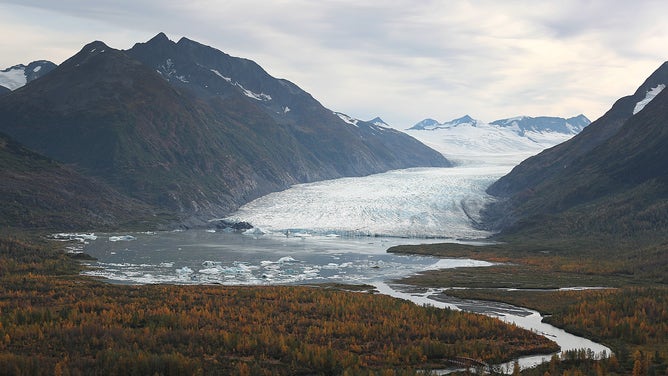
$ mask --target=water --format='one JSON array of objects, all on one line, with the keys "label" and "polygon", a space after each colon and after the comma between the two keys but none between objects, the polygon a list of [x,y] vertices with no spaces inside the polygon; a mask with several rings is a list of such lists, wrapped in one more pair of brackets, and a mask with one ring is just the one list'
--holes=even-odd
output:
[{"label": "water", "polygon": [[[596,356],[600,358],[611,355],[611,350],[607,347],[582,337],[578,337],[563,330],[542,322],[543,317],[536,311],[503,303],[495,302],[453,298],[443,294],[443,289],[417,289],[411,286],[388,284],[384,282],[378,282],[373,285],[381,293],[398,298],[411,301],[419,305],[426,305],[438,307],[479,313],[498,318],[505,322],[512,323],[523,328],[540,334],[556,342],[562,348],[558,354],[571,350],[588,349]],[[532,367],[539,364],[550,361],[552,354],[546,355],[527,356],[519,358],[518,363],[522,369]],[[501,370],[511,374],[514,361],[499,365]]]},{"label": "water", "polygon": [[107,234],[88,238],[82,250],[99,260],[90,265],[96,268],[83,273],[92,276],[103,277],[115,282],[143,284],[152,283],[249,285],[270,284],[319,283],[369,283],[377,281],[388,281],[425,270],[459,266],[483,266],[492,264],[482,261],[459,259],[444,260],[433,257],[391,254],[386,253],[387,248],[396,245],[439,241],[434,239],[319,236],[287,236],[278,233],[255,236],[224,232],[210,232],[202,230],[131,234],[125,237],[120,234]]},{"label": "water", "polygon": [[[90,265],[97,268],[83,273],[92,276],[103,277],[118,283],[146,284],[150,283],[252,285],[313,283],[363,283],[373,285],[380,293],[412,301],[419,305],[427,305],[486,314],[539,333],[557,342],[563,351],[585,348],[600,356],[612,352],[604,346],[541,322],[542,318],[538,312],[501,303],[450,298],[443,294],[443,289],[419,289],[409,286],[394,285],[391,281],[426,270],[460,267],[491,266],[489,262],[467,259],[442,259],[426,256],[388,254],[385,250],[393,245],[438,242],[443,239],[318,236],[287,236],[276,233],[256,236],[225,232],[212,232],[198,230],[152,233],[89,235],[77,249],[99,258]],[[524,369],[550,360],[551,355],[521,357],[520,364]],[[512,370],[512,363],[501,365],[504,370]]]}]

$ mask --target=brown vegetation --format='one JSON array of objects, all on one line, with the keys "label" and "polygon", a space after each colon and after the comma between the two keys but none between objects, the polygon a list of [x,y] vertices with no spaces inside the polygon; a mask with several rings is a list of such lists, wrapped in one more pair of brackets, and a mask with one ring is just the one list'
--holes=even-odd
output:
[{"label": "brown vegetation", "polygon": [[554,351],[556,345],[540,336],[484,316],[423,307],[385,296],[307,287],[138,286],[117,286],[78,277],[68,258],[17,240],[0,240],[0,369],[0,373],[23,374],[309,374],[371,373],[386,370],[411,373],[414,368],[446,367],[450,358],[461,356],[487,361],[511,359],[525,353]]}]

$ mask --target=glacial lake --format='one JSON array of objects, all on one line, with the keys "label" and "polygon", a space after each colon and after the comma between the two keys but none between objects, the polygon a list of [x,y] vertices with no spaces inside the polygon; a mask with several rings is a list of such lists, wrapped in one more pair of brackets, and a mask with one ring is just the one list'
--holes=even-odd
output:
[{"label": "glacial lake", "polygon": [[84,274],[108,279],[112,282],[138,284],[164,283],[171,284],[209,284],[242,285],[323,283],[339,283],[358,284],[392,280],[426,270],[453,267],[491,265],[487,262],[464,259],[440,259],[434,257],[390,254],[385,251],[393,245],[443,241],[434,239],[322,236],[266,234],[262,235],[249,235],[220,231],[190,230],[183,231],[119,234],[101,234],[90,236],[75,248],[84,251],[97,259]]}]

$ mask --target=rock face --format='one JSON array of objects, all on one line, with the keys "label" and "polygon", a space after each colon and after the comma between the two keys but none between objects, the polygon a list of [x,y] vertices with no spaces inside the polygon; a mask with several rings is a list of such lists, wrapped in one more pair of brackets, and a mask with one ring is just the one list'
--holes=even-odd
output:
[{"label": "rock face", "polygon": [[0,97],[0,130],[27,147],[109,185],[113,189],[153,207],[178,213],[183,221],[198,221],[226,214],[240,205],[262,195],[297,183],[348,176],[359,176],[393,169],[420,166],[446,166],[450,163],[438,153],[401,132],[366,123],[349,125],[291,82],[273,78],[252,61],[231,57],[219,51],[184,38],[176,44],[160,34],[148,42],[136,45],[129,51],[116,50],[99,41],[91,43],[51,72],[21,89]]},{"label": "rock face", "polygon": [[556,236],[576,234],[580,236],[604,235],[632,239],[664,239],[668,233],[668,126],[668,92],[662,90],[668,81],[668,64],[663,64],[633,95],[619,99],[608,112],[570,140],[525,161],[490,187],[488,192],[502,198],[500,202],[487,209],[487,222],[506,233],[538,233]]}]

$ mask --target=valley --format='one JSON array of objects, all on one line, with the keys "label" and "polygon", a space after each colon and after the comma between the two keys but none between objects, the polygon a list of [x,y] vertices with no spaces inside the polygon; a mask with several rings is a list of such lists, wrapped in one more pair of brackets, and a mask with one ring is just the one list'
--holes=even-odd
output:
[{"label": "valley", "polygon": [[[428,118],[403,132],[377,119],[365,121],[328,109],[292,82],[274,78],[252,60],[237,58],[185,37],[174,43],[161,33],[127,50],[114,49],[100,41],[91,42],[59,66],[42,60],[0,71],[4,89],[0,96],[0,192],[3,198],[0,214],[0,368],[18,374],[78,374],[89,368],[104,374],[216,374],[412,374],[456,365],[507,373],[524,367],[524,374],[661,374],[667,372],[668,180],[666,145],[668,138],[668,64],[661,65],[634,93],[617,101],[605,115],[590,124],[584,114],[569,118],[519,116],[485,123],[467,116],[443,123]],[[458,310],[485,313],[516,325]],[[419,306],[392,297],[446,308]]]}]

